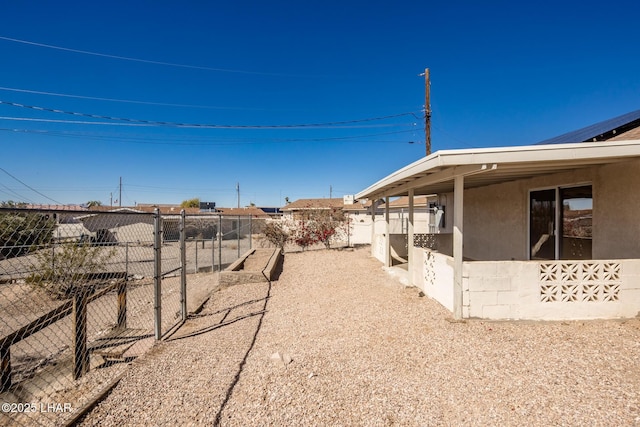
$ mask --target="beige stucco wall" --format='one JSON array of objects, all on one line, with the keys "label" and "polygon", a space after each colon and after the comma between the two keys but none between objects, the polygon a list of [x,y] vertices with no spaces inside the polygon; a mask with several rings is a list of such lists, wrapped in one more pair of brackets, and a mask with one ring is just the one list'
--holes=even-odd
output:
[{"label": "beige stucco wall", "polygon": [[640,258],[640,160],[635,161],[609,165],[598,168],[594,177],[594,215],[593,238],[593,258]]},{"label": "beige stucco wall", "polygon": [[[464,205],[464,249],[465,257],[476,260],[528,260],[528,205],[529,191],[533,190],[592,183],[597,167],[592,167],[569,172],[542,176],[473,189],[465,190]],[[596,188],[594,188],[594,200],[596,197]],[[594,218],[596,213],[594,209]]]},{"label": "beige stucco wall", "polygon": [[[620,258],[640,258],[640,190],[640,160],[581,169],[570,172],[536,177],[529,179],[465,190],[464,199],[464,257],[474,260],[528,260],[528,199],[530,190],[578,185],[591,183],[593,187],[593,255],[593,259]],[[447,225],[445,232],[451,232],[453,220],[453,193],[443,195],[448,204],[446,207]]]}]

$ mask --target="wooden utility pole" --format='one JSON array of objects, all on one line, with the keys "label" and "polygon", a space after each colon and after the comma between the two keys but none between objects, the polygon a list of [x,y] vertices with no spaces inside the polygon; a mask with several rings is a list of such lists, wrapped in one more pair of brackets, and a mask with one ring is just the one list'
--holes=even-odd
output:
[{"label": "wooden utility pole", "polygon": [[430,72],[429,68],[426,68],[424,73],[425,79],[425,132],[426,154],[427,156],[431,154],[431,128],[430,130],[431,122],[430,94]]}]

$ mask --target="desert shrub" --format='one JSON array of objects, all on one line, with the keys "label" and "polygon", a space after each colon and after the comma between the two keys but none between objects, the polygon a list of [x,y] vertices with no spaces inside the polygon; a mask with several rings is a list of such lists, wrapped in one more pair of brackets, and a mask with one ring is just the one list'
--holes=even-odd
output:
[{"label": "desert shrub", "polygon": [[285,226],[282,222],[271,221],[264,224],[263,228],[263,232],[266,239],[271,243],[282,250],[289,239],[290,235]]},{"label": "desert shrub", "polygon": [[39,273],[31,276],[29,280],[34,286],[42,287],[56,298],[66,298],[93,285],[98,281],[107,279],[109,275],[106,269],[109,260],[115,256],[117,250],[113,247],[95,246],[88,242],[66,243],[54,248],[42,250],[36,253]]},{"label": "desert shrub", "polygon": [[10,258],[22,255],[36,249],[40,245],[48,243],[52,238],[55,225],[55,221],[52,215],[37,213],[8,212],[6,213],[0,213],[0,259],[6,258]]},{"label": "desert shrub", "polygon": [[340,209],[333,208],[331,209],[311,209],[303,211],[300,218],[297,222],[294,241],[304,249],[311,244],[320,243],[324,244],[326,248],[330,248],[332,237],[348,227],[348,219],[344,212]]}]

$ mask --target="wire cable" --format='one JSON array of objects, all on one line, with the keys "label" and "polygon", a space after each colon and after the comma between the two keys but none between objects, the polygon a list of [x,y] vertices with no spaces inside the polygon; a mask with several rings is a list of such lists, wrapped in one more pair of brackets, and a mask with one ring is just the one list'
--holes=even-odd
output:
[{"label": "wire cable", "polygon": [[[331,142],[332,141],[344,141],[351,140],[355,142],[377,143],[382,142],[397,143],[399,140],[371,140],[371,138],[412,133],[421,129],[412,129],[388,132],[375,133],[360,135],[333,137],[297,138],[273,138],[262,140],[257,140],[254,138],[223,138],[225,142],[212,142],[210,137],[205,137],[205,142],[189,140],[184,141],[167,141],[167,136],[164,136],[160,139],[145,137],[144,138],[138,137],[118,135],[108,135],[95,134],[84,132],[63,132],[44,130],[16,129],[15,128],[0,128],[0,131],[8,132],[34,134],[46,136],[51,136],[65,138],[74,138],[86,140],[109,141],[117,141],[127,143],[157,145],[184,146],[222,146],[245,145],[253,145],[279,143]],[[353,140],[363,139],[363,141],[355,141]]]},{"label": "wire cable", "polygon": [[11,174],[7,171],[4,169],[0,167],[0,170],[18,182],[37,194],[49,200],[54,202],[54,203],[62,205],[62,203],[55,200],[49,197],[30,186]]},{"label": "wire cable", "polygon": [[1,192],[10,196],[12,194],[18,198],[18,200],[25,201],[29,201],[27,202],[33,203],[33,201],[26,197],[20,194],[19,194],[10,188],[5,185],[0,183],[7,191],[0,190],[0,192]]},{"label": "wire cable", "polygon": [[2,40],[29,45],[51,49],[64,51],[81,54],[120,60],[136,62],[149,64],[200,70],[229,73],[252,75],[261,75],[287,77],[301,77],[301,75],[278,73],[273,73],[231,69],[192,65],[168,62],[143,59],[102,53],[65,47],[12,38],[3,36],[0,36],[0,40]]},{"label": "wire cable", "polygon": [[186,108],[208,109],[223,110],[236,110],[259,111],[264,111],[268,109],[257,108],[235,107],[207,106],[203,105],[183,104],[156,102],[108,98],[59,93],[16,88],[0,87],[0,90],[23,93],[71,98],[78,99],[104,101],[110,102],[127,103],[145,105],[164,106]]},{"label": "wire cable", "polygon": [[394,118],[410,116],[417,117],[413,112],[407,112],[384,116],[360,119],[318,123],[289,124],[279,125],[238,125],[216,124],[186,123],[163,121],[156,121],[126,118],[109,116],[62,110],[45,107],[29,105],[2,100],[0,100],[0,104],[15,107],[47,112],[104,120],[111,120],[145,125],[178,127],[228,129],[267,129],[314,128],[337,127],[346,125],[386,120]]}]

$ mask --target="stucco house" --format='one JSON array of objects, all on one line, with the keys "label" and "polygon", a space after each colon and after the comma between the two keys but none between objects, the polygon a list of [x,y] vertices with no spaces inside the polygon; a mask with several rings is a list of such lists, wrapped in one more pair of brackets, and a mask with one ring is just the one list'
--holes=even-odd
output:
[{"label": "stucco house", "polygon": [[[409,197],[407,237],[408,247],[407,280],[451,311],[456,318],[517,319],[543,319],[548,320],[634,317],[640,312],[640,116],[640,110],[534,145],[439,151],[421,159],[387,176],[356,195],[357,199],[377,200],[400,196]],[[444,221],[428,233],[415,232],[414,196],[432,195]],[[376,256],[387,266],[392,266],[393,233],[390,233],[389,209],[385,209],[385,233],[383,250],[378,252],[372,244],[372,255]]]}]

